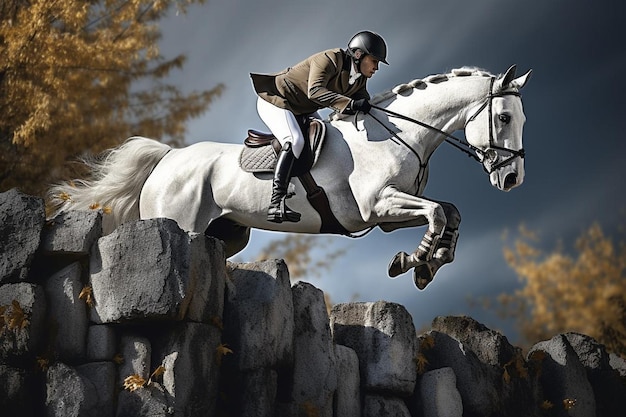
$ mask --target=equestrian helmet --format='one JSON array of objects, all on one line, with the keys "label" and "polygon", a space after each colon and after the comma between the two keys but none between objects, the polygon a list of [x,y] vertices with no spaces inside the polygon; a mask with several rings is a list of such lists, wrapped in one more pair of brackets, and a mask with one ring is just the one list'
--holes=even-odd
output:
[{"label": "equestrian helmet", "polygon": [[361,31],[352,37],[348,44],[348,52],[356,61],[360,60],[361,55],[357,53],[358,49],[362,51],[362,53],[371,55],[380,61],[388,65],[386,60],[387,48],[385,41],[381,36],[373,32],[367,31]]}]

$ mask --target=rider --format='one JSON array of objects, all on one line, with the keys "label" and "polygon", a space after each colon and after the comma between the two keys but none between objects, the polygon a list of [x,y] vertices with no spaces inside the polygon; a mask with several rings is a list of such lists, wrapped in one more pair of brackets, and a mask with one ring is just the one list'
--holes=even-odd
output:
[{"label": "rider", "polygon": [[349,42],[347,50],[337,48],[320,52],[297,64],[278,73],[269,75],[251,74],[254,88],[259,97],[257,101],[258,114],[282,145],[274,175],[272,196],[268,212],[268,221],[279,223],[284,221],[299,222],[301,215],[285,206],[294,159],[299,158],[305,144],[305,139],[295,116],[309,115],[327,107],[344,114],[353,114],[359,111],[368,113],[371,108],[365,82],[378,70],[379,61],[388,64],[386,60],[387,48],[384,39],[378,34],[368,31],[363,31],[354,35]]}]

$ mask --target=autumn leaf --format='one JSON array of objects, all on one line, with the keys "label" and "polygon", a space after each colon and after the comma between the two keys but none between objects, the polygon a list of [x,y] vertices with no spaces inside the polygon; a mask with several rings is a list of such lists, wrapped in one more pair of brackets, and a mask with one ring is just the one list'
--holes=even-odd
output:
[{"label": "autumn leaf", "polygon": [[86,304],[90,307],[92,307],[95,305],[95,301],[93,297],[93,290],[91,286],[88,285],[84,287],[83,288],[79,294],[79,299],[80,299],[84,300]]},{"label": "autumn leaf", "polygon": [[575,407],[576,403],[576,399],[569,399],[567,398],[563,400],[563,405],[565,410],[569,410]]},{"label": "autumn leaf", "polygon": [[8,329],[13,330],[15,329],[20,330],[26,328],[29,324],[29,320],[27,319],[27,315],[22,308],[17,300],[12,300],[12,309],[9,313],[5,314],[5,318],[8,323]]},{"label": "autumn leaf", "polygon": [[89,206],[90,211],[91,210],[96,210],[100,208],[100,204],[98,203],[94,203]]},{"label": "autumn leaf", "polygon": [[110,215],[112,212],[112,207],[108,206],[106,206],[102,208],[103,214],[108,215]]},{"label": "autumn leaf", "polygon": [[223,356],[227,355],[228,354],[233,354],[233,352],[230,348],[229,349],[227,344],[221,344],[217,346],[215,353],[215,359],[218,366],[221,365]]},{"label": "autumn leaf", "polygon": [[132,392],[145,386],[147,381],[142,377],[136,374],[134,374],[129,376],[124,379],[124,389],[126,389]]},{"label": "autumn leaf", "polygon": [[427,359],[424,354],[420,352],[416,356],[415,360],[417,367],[417,372],[420,376],[421,375],[425,372],[426,368],[429,363]]},{"label": "autumn leaf", "polygon": [[540,406],[543,410],[548,410],[554,407],[554,404],[547,400],[544,400]]},{"label": "autumn leaf", "polygon": [[151,374],[149,379],[147,383],[147,385],[151,385],[153,381],[153,379],[155,379],[160,376],[163,375],[166,370],[166,368],[162,365],[161,365],[155,369],[155,371]]},{"label": "autumn leaf", "polygon": [[422,351],[432,349],[435,345],[435,341],[434,337],[430,334],[426,334],[422,336],[421,335],[420,340],[419,349]]},{"label": "autumn leaf", "polygon": [[38,356],[36,358],[36,362],[40,370],[45,371],[49,368],[49,359],[44,357]]}]

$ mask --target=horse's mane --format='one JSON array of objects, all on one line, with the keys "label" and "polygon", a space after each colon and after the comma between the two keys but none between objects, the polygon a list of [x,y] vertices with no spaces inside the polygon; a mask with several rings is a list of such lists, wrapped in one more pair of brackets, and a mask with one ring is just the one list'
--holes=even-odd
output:
[{"label": "horse's mane", "polygon": [[480,77],[491,77],[495,75],[483,69],[476,67],[464,66],[464,67],[453,69],[448,73],[431,75],[421,79],[415,79],[407,83],[400,84],[388,90],[375,94],[370,101],[373,104],[379,104],[399,94],[401,94],[418,87],[426,87],[431,83],[439,83],[457,77],[467,77],[471,76]]},{"label": "horse's mane", "polygon": [[[377,105],[387,100],[410,91],[416,88],[427,88],[429,84],[441,83],[452,78],[465,77],[493,77],[493,74],[481,68],[470,66],[464,66],[460,68],[454,69],[447,73],[430,75],[422,79],[415,79],[407,83],[400,84],[388,90],[375,94],[370,100],[371,104]],[[349,117],[350,115],[333,112],[328,117],[328,121],[342,120]]]}]

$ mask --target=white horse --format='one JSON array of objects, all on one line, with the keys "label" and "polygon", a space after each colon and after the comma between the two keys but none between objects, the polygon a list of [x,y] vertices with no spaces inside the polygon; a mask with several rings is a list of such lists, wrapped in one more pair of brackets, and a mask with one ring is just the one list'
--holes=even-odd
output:
[{"label": "white horse", "polygon": [[[465,68],[400,85],[372,98],[373,108],[370,113],[342,117],[326,122],[325,144],[311,173],[318,184],[325,189],[331,209],[339,223],[350,233],[357,233],[377,226],[386,232],[401,228],[429,225],[419,247],[410,254],[399,252],[389,264],[389,274],[392,278],[414,267],[414,283],[422,290],[442,265],[453,261],[460,220],[459,211],[451,204],[421,197],[427,181],[429,158],[441,143],[454,137],[448,133],[464,129],[467,143],[455,143],[482,163],[493,185],[504,192],[520,185],[524,177],[522,132],[525,121],[519,90],[526,84],[531,71],[516,79],[513,65],[504,75],[498,76],[473,68]],[[62,211],[106,207],[105,234],[127,220],[163,217],[174,219],[183,230],[216,236],[225,242],[228,257],[247,246],[250,228],[301,233],[320,233],[321,219],[305,197],[305,189],[294,179],[295,194],[288,205],[302,214],[302,221],[295,223],[273,223],[267,221],[267,211],[272,190],[271,175],[244,172],[237,164],[243,145],[211,142],[200,142],[177,150],[151,139],[134,137],[107,154],[106,158],[90,163],[93,175],[91,180],[76,180],[51,187],[48,198],[55,215]]]}]

